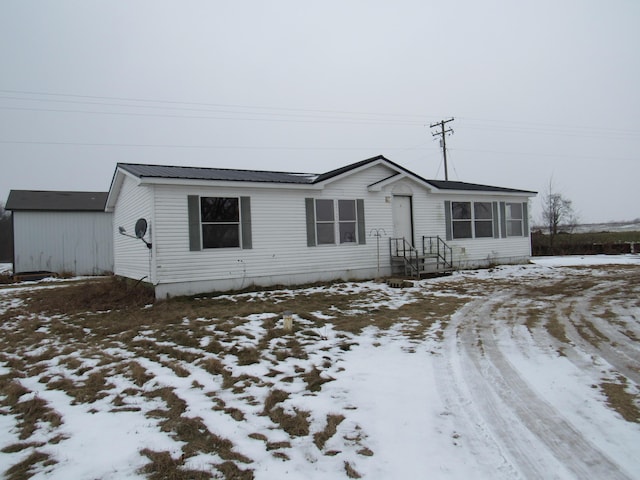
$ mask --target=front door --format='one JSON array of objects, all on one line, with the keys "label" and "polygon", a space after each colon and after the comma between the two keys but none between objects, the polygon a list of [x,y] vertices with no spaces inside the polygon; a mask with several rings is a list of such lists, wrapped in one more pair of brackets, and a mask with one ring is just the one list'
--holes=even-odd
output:
[{"label": "front door", "polygon": [[412,197],[395,195],[393,198],[393,215],[394,237],[397,238],[405,238],[407,242],[413,246],[414,245],[413,238],[412,206],[411,198]]}]

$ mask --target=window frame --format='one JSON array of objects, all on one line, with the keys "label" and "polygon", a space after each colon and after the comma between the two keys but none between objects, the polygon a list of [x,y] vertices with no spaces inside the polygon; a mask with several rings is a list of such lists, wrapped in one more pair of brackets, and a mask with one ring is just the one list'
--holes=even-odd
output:
[{"label": "window frame", "polygon": [[[452,239],[456,240],[461,239],[473,238],[473,201],[452,201],[451,204]],[[456,205],[468,205],[468,218],[466,217],[456,217]],[[459,210],[462,214],[467,213],[463,210]],[[464,235],[459,235],[461,231]],[[458,235],[456,234],[456,230],[458,230]],[[465,229],[462,232],[461,229]]]},{"label": "window frame", "polygon": [[[495,234],[494,229],[494,217],[493,202],[487,201],[479,201],[477,202],[473,202],[473,238],[494,238]],[[478,218],[476,207],[478,205],[486,205],[489,216],[488,218]],[[486,229],[489,225],[489,231],[485,232],[489,234],[478,235],[478,230],[483,230],[478,228],[480,225]]]},{"label": "window frame", "polygon": [[[451,201],[445,202],[445,208],[447,208],[447,240],[483,239],[496,238],[496,208],[493,201],[480,201],[466,200],[464,201]],[[485,205],[487,217],[478,217],[476,205],[481,205]],[[461,216],[457,214],[455,209],[457,204],[466,205],[461,212],[469,216]]]},{"label": "window frame", "polygon": [[[525,213],[524,211],[523,204],[519,202],[505,202],[505,211],[506,231],[505,233],[506,237],[520,237],[524,236],[524,217]],[[514,206],[517,206],[521,217],[514,217],[513,214]],[[516,227],[516,233],[514,233],[514,227]]]},{"label": "window frame", "polygon": [[[242,222],[241,201],[240,197],[234,196],[199,196],[200,214],[200,229],[202,250],[219,249],[242,248]],[[236,217],[232,220],[224,219],[206,220],[204,208],[207,199],[214,199],[220,201],[233,201],[234,207]],[[208,226],[216,227],[217,226],[221,227],[228,226],[234,227],[235,235],[234,244],[230,245],[222,243],[218,245],[210,245],[207,241],[206,231]]]},{"label": "window frame", "polygon": [[[352,198],[307,198],[307,246],[348,245],[365,244],[364,234],[364,200]],[[326,207],[318,207],[323,204],[331,204],[331,215],[327,215]],[[331,240],[330,242],[328,232],[320,232],[331,224]]]}]

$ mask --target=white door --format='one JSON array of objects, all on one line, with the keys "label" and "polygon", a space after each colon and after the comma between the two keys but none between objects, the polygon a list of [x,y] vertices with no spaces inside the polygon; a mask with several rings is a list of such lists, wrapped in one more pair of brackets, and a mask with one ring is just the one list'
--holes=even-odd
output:
[{"label": "white door", "polygon": [[409,244],[414,245],[413,236],[412,213],[411,196],[393,196],[393,214],[394,236],[396,238],[405,238]]}]

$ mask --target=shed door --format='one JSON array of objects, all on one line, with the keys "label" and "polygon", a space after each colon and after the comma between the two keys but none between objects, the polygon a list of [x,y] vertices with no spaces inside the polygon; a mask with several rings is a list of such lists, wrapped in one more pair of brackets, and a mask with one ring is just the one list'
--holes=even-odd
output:
[{"label": "shed door", "polygon": [[393,196],[393,215],[394,237],[399,238],[403,237],[412,245],[414,245],[413,238],[412,207],[411,196]]}]

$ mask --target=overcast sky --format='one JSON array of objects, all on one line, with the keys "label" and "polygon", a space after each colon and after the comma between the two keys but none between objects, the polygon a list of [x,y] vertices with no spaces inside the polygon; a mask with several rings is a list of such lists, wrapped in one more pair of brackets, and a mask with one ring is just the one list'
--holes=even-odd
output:
[{"label": "overcast sky", "polygon": [[[5,201],[10,189],[107,191],[117,162],[185,165],[320,173],[381,154],[426,178],[443,179],[442,152],[430,124],[453,117],[453,135],[448,137],[449,179],[546,192],[551,179],[556,190],[571,200],[584,223],[640,218],[640,3],[636,0],[591,0],[329,1],[183,1],[3,0],[0,5],[0,201]],[[534,220],[539,218],[541,194],[534,202]]]}]

